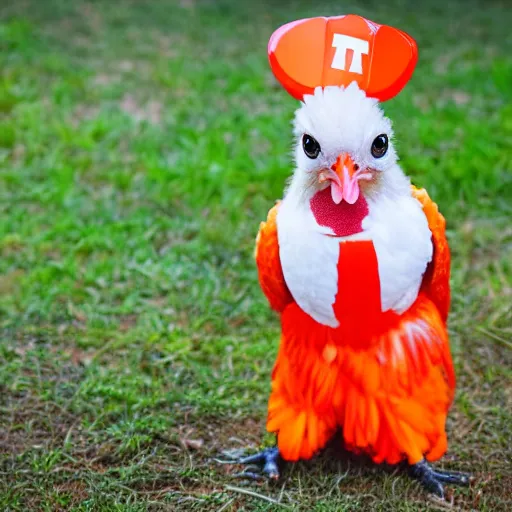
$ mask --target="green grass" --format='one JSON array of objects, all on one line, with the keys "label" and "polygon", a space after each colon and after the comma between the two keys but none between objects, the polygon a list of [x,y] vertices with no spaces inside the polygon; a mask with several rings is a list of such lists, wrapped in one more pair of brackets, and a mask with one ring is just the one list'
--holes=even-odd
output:
[{"label": "green grass", "polygon": [[292,467],[280,484],[248,483],[230,478],[238,469],[211,461],[224,449],[253,448],[273,441],[264,428],[270,374],[277,347],[279,325],[259,290],[252,254],[257,226],[282,190],[290,170],[291,118],[297,103],[276,85],[267,66],[266,43],[273,30],[286,21],[308,16],[352,12],[408,30],[419,42],[420,58],[415,76],[400,96],[383,106],[394,122],[403,166],[418,185],[425,186],[447,217],[453,256],[453,298],[450,329],[459,387],[448,423],[450,447],[445,466],[473,472],[477,480],[471,488],[449,491],[455,509],[510,510],[512,491],[512,327],[512,61],[511,14],[506,1],[344,2],[141,1],[22,0],[2,3],[0,14],[0,499],[0,510],[279,510],[286,507],[303,510],[418,510],[446,506],[427,498],[417,485],[401,475],[344,455],[328,454]]}]

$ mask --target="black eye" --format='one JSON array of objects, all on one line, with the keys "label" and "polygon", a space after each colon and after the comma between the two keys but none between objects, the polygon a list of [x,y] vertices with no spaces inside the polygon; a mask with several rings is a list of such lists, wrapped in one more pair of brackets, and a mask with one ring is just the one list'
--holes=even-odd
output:
[{"label": "black eye", "polygon": [[374,158],[380,158],[384,156],[388,149],[388,138],[386,134],[379,134],[374,140],[371,147],[371,152]]},{"label": "black eye", "polygon": [[320,146],[316,139],[311,136],[307,134],[303,134],[302,143],[303,149],[306,155],[311,159],[316,159],[318,156],[321,150]]}]

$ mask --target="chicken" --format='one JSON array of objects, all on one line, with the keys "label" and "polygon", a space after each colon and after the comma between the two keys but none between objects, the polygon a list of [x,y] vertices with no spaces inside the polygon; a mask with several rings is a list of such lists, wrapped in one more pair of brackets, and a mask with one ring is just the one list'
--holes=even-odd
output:
[{"label": "chicken", "polygon": [[[455,379],[446,325],[450,299],[450,253],[445,234],[445,221],[425,190],[415,188],[399,166],[391,123],[379,107],[379,90],[371,97],[366,90],[371,86],[367,58],[361,60],[361,79],[356,82],[337,60],[341,85],[322,82],[313,89],[303,87],[295,75],[281,81],[303,101],[294,117],[295,157],[296,168],[282,200],[272,208],[260,227],[255,253],[261,287],[273,309],[280,313],[282,332],[278,355],[273,371],[266,429],[277,434],[277,446],[241,460],[245,463],[261,463],[268,477],[279,477],[278,461],[309,459],[323,447],[341,429],[344,443],[350,451],[368,453],[376,463],[396,464],[406,460],[412,474],[431,492],[444,496],[443,483],[468,484],[468,475],[433,469],[429,462],[439,459],[447,449],[445,422],[454,393]],[[370,39],[380,26],[353,15],[352,23],[368,25]],[[405,84],[402,72],[396,85],[394,95]],[[375,40],[369,44],[368,53],[377,53]],[[350,24],[336,31],[346,35]],[[329,32],[328,19],[320,18]],[[276,52],[276,43],[271,41],[271,52]],[[410,62],[403,65],[412,74]],[[335,62],[331,55],[325,62]]]}]

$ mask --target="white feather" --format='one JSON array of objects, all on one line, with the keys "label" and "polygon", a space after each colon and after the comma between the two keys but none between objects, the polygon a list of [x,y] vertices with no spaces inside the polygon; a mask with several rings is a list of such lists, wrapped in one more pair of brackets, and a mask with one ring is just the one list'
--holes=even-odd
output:
[{"label": "white feather", "polygon": [[409,194],[391,199],[380,193],[375,199],[369,198],[369,215],[364,219],[362,224],[365,235],[373,242],[377,257],[381,290],[381,305],[382,311],[394,310],[398,313],[402,313],[410,307],[417,297],[426,268],[432,257],[433,250],[428,222],[419,202],[411,196],[410,191]]},{"label": "white feather", "polygon": [[299,306],[313,318],[320,323],[334,327],[339,325],[334,313],[333,306],[337,292],[337,264],[339,256],[339,241],[335,238],[326,235],[331,234],[332,230],[318,225],[307,203],[297,201],[297,195],[292,193],[287,195],[281,204],[277,216],[277,224],[279,241],[280,257],[284,277],[292,295]]},{"label": "white feather", "polygon": [[[364,92],[359,89],[355,82],[346,88],[336,87],[317,88],[314,95],[305,95],[303,104],[296,112],[294,124],[294,132],[297,138],[295,149],[295,158],[298,171],[294,175],[293,180],[311,180],[313,174],[323,168],[328,168],[334,163],[341,152],[350,153],[353,159],[361,168],[370,167],[379,171],[386,171],[396,163],[397,156],[392,143],[384,157],[376,159],[371,155],[371,145],[376,136],[385,133],[392,142],[393,134],[391,122],[383,113],[376,99],[367,98]],[[310,159],[304,153],[301,143],[303,133],[311,134],[319,143],[322,150],[317,159]]]}]

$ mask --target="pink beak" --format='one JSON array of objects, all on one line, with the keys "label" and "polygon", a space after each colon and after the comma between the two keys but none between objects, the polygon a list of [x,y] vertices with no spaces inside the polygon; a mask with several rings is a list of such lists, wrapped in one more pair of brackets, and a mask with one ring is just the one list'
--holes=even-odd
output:
[{"label": "pink beak", "polygon": [[354,204],[358,199],[360,192],[358,181],[361,179],[371,179],[369,172],[365,172],[356,167],[351,157],[346,153],[341,153],[330,169],[322,171],[319,175],[320,184],[326,181],[331,181],[331,191],[332,199],[335,204],[339,204],[343,199],[350,204]]}]

